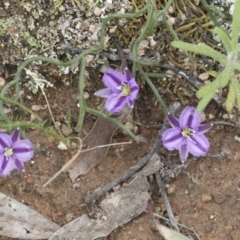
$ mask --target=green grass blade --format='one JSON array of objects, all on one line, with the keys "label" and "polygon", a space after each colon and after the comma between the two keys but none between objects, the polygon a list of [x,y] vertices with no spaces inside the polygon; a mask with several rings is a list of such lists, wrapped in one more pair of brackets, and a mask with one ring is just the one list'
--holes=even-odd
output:
[{"label": "green grass blade", "polygon": [[214,94],[213,92],[209,93],[207,94],[209,95],[206,95],[202,98],[198,104],[197,109],[198,112],[202,112],[211,100],[213,98]]},{"label": "green grass blade", "polygon": [[226,33],[225,31],[218,27],[217,26],[214,30],[214,31],[219,37],[224,46],[228,53],[233,51],[234,47],[233,49],[232,43],[229,37]]},{"label": "green grass blade", "polygon": [[240,9],[240,0],[235,0],[233,16],[232,27],[231,41],[234,48],[236,49],[238,46],[238,39],[240,27],[240,21],[239,17]]},{"label": "green grass blade", "polygon": [[184,50],[200,54],[211,57],[223,65],[225,65],[227,60],[227,56],[223,54],[218,52],[212,48],[207,45],[203,43],[196,44],[192,44],[181,41],[174,41],[170,44],[174,47]]},{"label": "green grass blade", "polygon": [[211,95],[213,94],[214,96],[214,94],[220,86],[220,83],[215,80],[214,81],[204,86],[197,91],[196,96],[201,99],[202,98],[207,95],[211,94]]},{"label": "green grass blade", "polygon": [[216,79],[215,81],[219,81],[220,85],[221,89],[222,88],[226,87],[229,82],[231,78],[233,73],[234,73],[234,65],[230,64],[228,64],[225,68],[219,75]]},{"label": "green grass blade", "polygon": [[231,111],[234,105],[236,96],[234,88],[232,82],[229,86],[228,94],[226,102],[226,109],[229,113]]},{"label": "green grass blade", "polygon": [[238,108],[240,111],[240,85],[237,78],[235,76],[231,81],[231,83],[235,92],[235,96],[237,101]]},{"label": "green grass blade", "polygon": [[197,110],[199,111],[203,111],[203,110],[207,105],[213,97],[217,90],[220,88],[226,87],[226,86],[230,80],[232,74],[234,69],[234,66],[231,66],[230,64],[226,66],[226,67],[218,76],[213,82],[207,85],[206,85],[199,90],[198,90],[197,94],[196,94],[198,98],[202,98],[198,105]]}]

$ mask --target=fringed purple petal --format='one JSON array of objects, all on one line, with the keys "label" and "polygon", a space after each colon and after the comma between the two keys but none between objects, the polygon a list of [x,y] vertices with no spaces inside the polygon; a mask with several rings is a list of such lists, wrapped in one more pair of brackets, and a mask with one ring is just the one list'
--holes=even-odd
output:
[{"label": "fringed purple petal", "polygon": [[111,113],[119,113],[127,102],[128,100],[128,98],[126,96],[118,97],[112,95],[112,96],[109,97],[106,101],[104,107],[105,105],[106,110],[110,112]]},{"label": "fringed purple petal", "polygon": [[12,157],[8,157],[8,160],[6,160],[5,156],[4,159],[2,162],[1,168],[0,171],[0,175],[3,176],[8,176],[14,168],[15,170],[16,168],[16,167],[14,163],[14,158]]},{"label": "fringed purple petal", "polygon": [[17,159],[15,159],[15,165],[17,169],[21,172],[25,171],[24,170],[24,166],[22,162]]},{"label": "fringed purple petal", "polygon": [[128,97],[128,105],[131,107],[135,106],[134,105],[134,103],[139,91],[139,88],[134,79],[132,79],[129,84],[129,86],[131,91],[129,96]]},{"label": "fringed purple petal", "polygon": [[127,103],[130,108],[133,108],[135,103],[135,99],[131,99],[129,96],[127,99]]},{"label": "fringed purple petal", "polygon": [[124,73],[127,81],[129,81],[133,78],[132,77],[130,70],[127,68],[125,68],[125,72]]},{"label": "fringed purple petal", "polygon": [[204,133],[205,133],[211,129],[213,125],[211,123],[207,123],[205,124],[200,124],[200,125],[197,130],[198,132],[203,134]]},{"label": "fringed purple petal", "polygon": [[210,146],[210,144],[208,140],[204,135],[199,133],[195,133],[194,135],[189,138],[191,139],[187,139],[187,147],[189,151],[192,155],[197,156],[195,157],[205,156],[209,150]]},{"label": "fringed purple petal", "polygon": [[133,77],[128,83],[128,85],[131,91],[131,95],[132,93],[136,94],[136,96],[134,97],[136,97],[138,93],[139,91],[139,87],[137,83]]},{"label": "fringed purple petal", "polygon": [[26,140],[20,140],[14,143],[13,146],[13,152],[15,159],[17,159],[24,162],[29,160],[33,157],[34,153],[34,149],[32,144],[29,140],[25,139]]},{"label": "fringed purple petal", "polygon": [[7,162],[3,153],[2,155],[1,153],[0,158],[0,171],[5,168],[6,162]]},{"label": "fringed purple petal", "polygon": [[0,133],[0,150],[1,152],[4,151],[5,148],[7,147],[11,147],[12,143],[12,141],[10,135],[4,133]]},{"label": "fringed purple petal", "polygon": [[100,97],[107,98],[112,94],[113,94],[112,90],[108,89],[110,88],[105,88],[100,90],[99,90],[94,93],[94,95]]},{"label": "fringed purple petal", "polygon": [[179,149],[179,153],[180,159],[182,163],[186,162],[186,161],[188,157],[189,152],[187,146],[187,144],[182,144],[184,145],[181,145]]},{"label": "fringed purple petal", "polygon": [[114,92],[116,92],[115,91],[119,85],[121,85],[125,80],[125,76],[119,71],[114,70],[112,69],[108,69],[104,74],[102,80],[106,87],[110,89]]},{"label": "fringed purple petal", "polygon": [[162,140],[163,146],[169,150],[170,151],[177,149],[183,144],[184,144],[185,140],[182,136],[181,133],[181,129],[179,128],[170,128],[172,129],[168,129],[162,133]]},{"label": "fringed purple petal", "polygon": [[180,115],[179,122],[181,128],[189,127],[193,129],[195,129],[199,127],[201,120],[201,114],[195,111],[197,110],[193,107],[185,107]]},{"label": "fringed purple petal", "polygon": [[15,142],[20,139],[20,130],[16,129],[15,129],[11,135],[12,142]]},{"label": "fringed purple petal", "polygon": [[179,128],[180,126],[179,121],[175,116],[170,113],[168,113],[168,118],[169,122],[172,127],[176,127]]}]

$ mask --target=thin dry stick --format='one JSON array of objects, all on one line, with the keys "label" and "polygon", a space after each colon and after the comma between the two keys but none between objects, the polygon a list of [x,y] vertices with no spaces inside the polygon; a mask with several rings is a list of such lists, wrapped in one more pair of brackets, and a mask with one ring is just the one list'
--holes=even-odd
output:
[{"label": "thin dry stick", "polygon": [[179,232],[179,229],[173,213],[169,202],[167,196],[165,189],[165,187],[162,179],[159,172],[156,172],[155,174],[157,182],[159,186],[159,192],[160,192],[163,199],[164,203],[165,204],[169,219],[172,226],[175,230]]},{"label": "thin dry stick", "polygon": [[[60,132],[58,127],[53,116],[53,114],[47,98],[47,97],[43,88],[40,84],[37,76],[36,73],[34,73],[29,70],[25,68],[26,73],[32,77],[35,82],[39,87],[41,90],[47,104],[48,110],[50,114],[55,127],[61,137],[64,138],[61,132]],[[46,80],[43,79],[42,81],[44,80],[46,83]]]},{"label": "thin dry stick", "polygon": [[211,123],[214,125],[226,125],[238,128],[240,128],[240,125],[236,123],[227,122],[223,121],[215,121]]},{"label": "thin dry stick", "polygon": [[132,143],[131,141],[127,142],[124,142],[114,143],[102,145],[96,146],[95,147],[80,151],[82,152],[86,152],[91,151],[98,148],[108,147],[112,146],[121,145],[133,144]]},{"label": "thin dry stick", "polygon": [[[52,177],[42,186],[45,187],[57,177],[60,173],[64,171],[76,160],[80,153],[85,152],[87,152],[95,149],[100,148],[111,146],[127,144],[131,144],[133,142],[127,142],[115,143],[111,144],[101,145],[85,150],[82,150],[81,152],[82,146],[82,141],[79,148],[79,149],[75,156],[71,159]],[[81,138],[77,138],[78,140]]]},{"label": "thin dry stick", "polygon": [[82,148],[82,142],[81,138],[77,138],[77,137],[75,138],[71,138],[73,139],[77,139],[79,142],[79,148],[77,152],[73,157],[74,158],[72,158],[52,177],[42,186],[45,187],[49,184],[60,174],[64,171],[77,159],[81,152]]}]

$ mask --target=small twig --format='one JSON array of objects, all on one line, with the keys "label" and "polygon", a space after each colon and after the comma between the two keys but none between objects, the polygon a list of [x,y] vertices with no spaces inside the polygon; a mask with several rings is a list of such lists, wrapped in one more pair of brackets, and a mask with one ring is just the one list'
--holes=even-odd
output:
[{"label": "small twig", "polygon": [[156,172],[155,174],[157,182],[159,186],[159,192],[160,192],[163,199],[164,203],[165,204],[168,215],[171,225],[175,230],[179,232],[179,229],[173,213],[169,202],[167,196],[165,189],[164,182],[163,182],[159,172]]},{"label": "small twig", "polygon": [[132,144],[132,142],[131,141],[127,142],[124,142],[114,143],[102,145],[96,146],[95,147],[80,151],[82,152],[86,152],[91,151],[98,148],[108,147],[112,146],[123,145]]},{"label": "small twig", "polygon": [[45,183],[44,183],[43,187],[45,187],[51,183],[55,178],[68,168],[79,156],[81,152],[82,148],[82,142],[81,138],[74,138],[72,139],[77,139],[79,142],[79,148],[76,154],[64,165],[63,166],[58,172]]},{"label": "small twig", "polygon": [[236,123],[232,123],[223,121],[215,121],[211,123],[214,125],[226,125],[238,128],[240,128],[240,125]]}]

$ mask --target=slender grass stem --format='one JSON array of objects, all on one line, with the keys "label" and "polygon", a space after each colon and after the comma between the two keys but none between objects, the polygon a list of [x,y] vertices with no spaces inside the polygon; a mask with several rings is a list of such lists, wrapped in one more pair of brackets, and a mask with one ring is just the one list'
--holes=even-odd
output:
[{"label": "slender grass stem", "polygon": [[145,72],[143,70],[141,66],[139,65],[137,65],[137,67],[140,72],[143,76],[146,81],[152,90],[161,106],[166,114],[168,113],[168,109],[165,103],[159,94],[156,88]]}]

